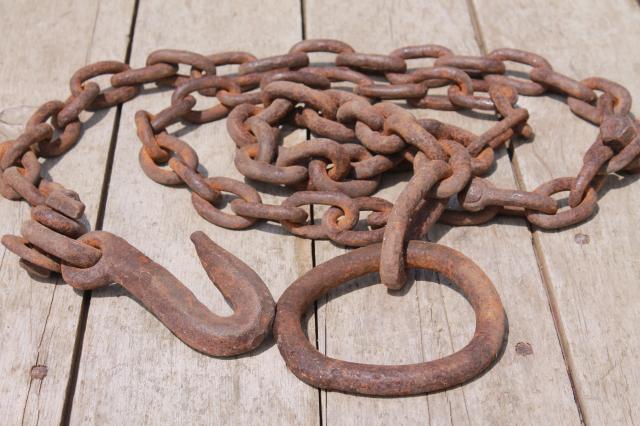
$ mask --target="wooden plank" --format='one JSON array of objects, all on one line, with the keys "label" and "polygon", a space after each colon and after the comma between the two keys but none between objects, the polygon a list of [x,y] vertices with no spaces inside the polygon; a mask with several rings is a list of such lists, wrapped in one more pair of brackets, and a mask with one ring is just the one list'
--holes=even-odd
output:
[{"label": "wooden plank", "polygon": [[[640,238],[637,209],[640,204],[640,192],[636,176],[609,177],[596,216],[586,223],[556,232],[535,231],[534,239],[561,333],[586,422],[596,424],[636,424],[640,416],[640,364],[634,355],[640,350],[640,337],[637,332],[640,270],[636,247]],[[476,4],[480,25],[488,50],[507,45],[533,51],[546,57],[557,71],[579,79],[594,76],[601,76],[625,85],[636,99],[640,94],[640,83],[637,77],[640,67],[640,59],[635,54],[640,33],[640,8],[636,2],[622,0],[584,4],[577,2],[559,2],[552,6],[542,1],[513,1],[507,11],[499,1],[479,0]],[[537,136],[533,144],[518,144],[514,161],[520,172],[520,184],[528,190],[552,178],[577,175],[583,154],[596,137],[597,129],[574,116],[563,102],[547,98],[521,98],[521,104],[529,109]]]},{"label": "wooden plank", "polygon": [[[120,290],[115,288],[93,292],[76,392],[70,423],[119,423],[124,419],[133,424],[257,424],[319,424],[318,392],[302,383],[288,371],[272,339],[251,354],[233,359],[217,359],[197,353],[177,339],[148,312]],[[189,240],[190,232],[201,230],[256,270],[267,284],[276,300],[293,280],[311,267],[310,242],[284,234],[278,225],[264,223],[245,231],[226,230],[208,223],[195,214],[188,189],[163,187],[149,180],[139,168],[137,157],[141,144],[136,138],[133,117],[137,110],[159,111],[170,104],[170,90],[140,97],[124,107],[105,218],[105,228],[125,238],[184,282],[202,302],[216,312],[229,313],[228,305],[206,277]],[[260,57],[283,53],[301,37],[299,2],[270,0],[261,3],[232,1],[214,2],[200,0],[167,9],[162,1],[141,1],[131,61],[135,67],[144,64],[147,55],[158,48],[179,48],[207,54],[229,50],[247,50]],[[209,175],[242,178],[233,165],[234,146],[223,121],[184,129],[178,132],[194,147]],[[281,203],[283,194],[262,194],[266,203]],[[300,140],[305,133],[297,133],[288,138]]]},{"label": "wooden plank", "polygon": [[[495,284],[502,298],[509,320],[509,336],[504,353],[496,366],[476,380],[462,387],[424,397],[404,398],[367,398],[336,393],[323,393],[323,419],[325,423],[358,424],[446,424],[459,423],[476,424],[539,423],[550,420],[558,424],[578,424],[579,419],[547,300],[530,240],[531,235],[522,221],[511,219],[476,228],[450,228],[438,225],[430,238],[460,250],[480,265]],[[471,337],[474,327],[472,310],[452,288],[434,283],[432,273],[419,273],[415,284],[400,294],[388,294],[383,285],[370,286],[378,281],[378,277],[360,280],[334,294],[318,311],[319,346],[330,356],[362,362],[383,363],[407,363],[435,359],[461,348]],[[358,51],[376,53],[388,52],[397,47],[413,44],[436,43],[446,45],[459,54],[479,54],[465,1],[403,2],[402,6],[382,1],[364,4],[337,1],[306,4],[306,33],[308,38],[328,36],[344,40]],[[493,123],[458,114],[417,111],[416,115],[438,118],[479,133]],[[490,179],[500,187],[514,187],[515,183],[506,153],[502,150],[497,155],[499,164]],[[315,251],[318,264],[344,251],[329,243],[318,242]],[[396,182],[380,193],[390,201],[396,198],[404,184]],[[530,343],[534,355],[523,356],[514,351],[518,342]]]},{"label": "wooden plank", "polygon": [[[97,1],[40,2],[39,1],[0,2],[3,35],[0,41],[0,75],[2,83],[0,93],[0,140],[11,139],[21,132],[26,121],[39,105],[51,99],[65,100],[69,92],[68,80],[76,69],[99,58],[124,60],[134,2],[130,0],[116,0],[106,6]],[[0,416],[3,424],[55,424],[60,422],[64,403],[82,297],[71,288],[54,279],[43,283],[33,280],[18,265],[17,257],[0,246],[0,339],[4,347],[0,355]],[[93,226],[96,222],[101,189],[115,114],[115,110],[80,116],[87,123],[84,135],[78,145],[62,158],[45,161],[43,169],[54,180],[77,191],[87,206],[87,221]],[[30,209],[25,202],[15,202],[0,198],[0,234],[19,234],[22,222],[28,218]],[[33,365],[46,365],[47,373],[43,380],[30,378]]]}]

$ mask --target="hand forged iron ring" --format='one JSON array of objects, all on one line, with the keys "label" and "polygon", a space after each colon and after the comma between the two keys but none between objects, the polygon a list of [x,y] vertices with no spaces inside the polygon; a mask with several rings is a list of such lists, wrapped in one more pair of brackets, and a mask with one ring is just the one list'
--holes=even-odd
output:
[{"label": "hand forged iron ring", "polygon": [[402,396],[420,394],[449,388],[472,379],[492,364],[502,348],[506,325],[506,316],[499,296],[490,280],[478,266],[462,254],[445,246],[419,241],[411,241],[408,246],[407,259],[408,266],[435,270],[453,281],[475,310],[475,335],[465,347],[451,355],[432,361],[403,365],[378,365],[357,363],[330,358],[319,352],[308,340],[302,328],[301,319],[312,303],[331,290],[350,280],[379,270],[381,244],[370,245],[331,259],[308,272],[293,283],[284,293],[278,302],[274,330],[278,347],[288,367],[298,378],[311,385],[320,388],[364,395],[385,396]]}]

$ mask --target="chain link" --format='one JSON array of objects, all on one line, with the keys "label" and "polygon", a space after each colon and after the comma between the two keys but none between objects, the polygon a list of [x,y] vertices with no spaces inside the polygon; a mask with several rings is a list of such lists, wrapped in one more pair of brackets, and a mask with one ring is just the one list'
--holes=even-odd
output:
[{"label": "chain link", "polygon": [[[437,221],[456,226],[479,225],[501,215],[518,216],[543,229],[557,229],[585,221],[596,211],[598,196],[608,173],[640,173],[640,122],[630,115],[631,95],[623,86],[600,77],[577,80],[556,72],[544,57],[517,49],[497,49],[483,57],[461,56],[442,46],[432,44],[402,47],[387,54],[362,53],[337,40],[319,39],[298,42],[286,54],[260,59],[247,52],[223,52],[206,55],[180,50],[158,50],[149,54],[144,67],[135,69],[119,61],[102,61],[79,68],[70,79],[70,95],[64,102],[55,100],[42,104],[28,120],[24,132],[14,140],[0,143],[0,196],[14,200],[24,199],[32,206],[31,219],[23,224],[21,236],[5,235],[1,243],[20,257],[20,265],[33,275],[42,277],[61,272],[77,289],[95,288],[112,279],[103,269],[121,266],[114,253],[139,253],[122,239],[106,233],[89,233],[81,222],[85,207],[75,192],[42,178],[39,157],[58,157],[73,147],[81,136],[81,113],[119,105],[137,96],[145,83],[173,89],[170,106],[156,113],[141,110],[135,113],[136,133],[140,141],[139,164],[146,175],[158,184],[189,187],[195,211],[209,222],[230,229],[246,229],[260,220],[275,221],[290,232],[303,238],[329,239],[338,244],[353,247],[381,244],[350,253],[348,258],[366,265],[367,271],[379,270],[383,284],[396,290],[405,284],[407,265],[436,268],[453,275],[453,268],[478,268],[458,253],[407,241],[422,238]],[[517,105],[518,95],[539,96],[551,91],[566,95],[570,111],[600,128],[595,141],[585,154],[578,176],[552,179],[532,191],[498,188],[484,178],[494,165],[495,151],[514,137],[531,138],[528,110]],[[202,175],[196,150],[167,129],[177,122],[201,124],[225,118],[228,133],[235,144],[234,166],[248,181]],[[201,346],[212,337],[206,334],[195,339],[181,332],[181,317],[160,319],[189,345],[213,354],[237,354],[256,346],[269,329],[274,304],[263,283],[245,265],[240,268],[264,300],[264,306],[251,307],[264,316],[259,338],[247,343],[244,331],[231,344]],[[392,101],[404,100],[407,107],[443,110],[484,110],[496,113],[497,123],[480,135],[434,119],[418,119],[404,106]],[[412,177],[394,203],[373,196],[384,174],[413,170]],[[173,302],[199,306],[185,287],[158,265],[126,258],[125,263],[169,282],[180,296]],[[280,205],[265,204],[251,181],[287,186],[292,192]],[[281,146],[281,130],[285,125],[309,130],[315,137],[293,145]],[[201,259],[204,246],[237,267],[240,263],[200,234],[193,235]],[[515,79],[508,75],[508,61],[531,66],[526,79]],[[309,53],[335,53],[334,63],[327,66],[310,65]],[[432,388],[424,383],[400,391],[382,386],[375,394],[409,394]],[[359,378],[353,384],[333,379],[322,386],[350,391],[361,391]],[[320,221],[310,222],[304,205],[328,205]],[[218,99],[217,105],[198,111],[196,94]],[[499,318],[491,332],[496,352],[505,328]],[[408,60],[433,57],[431,66],[408,69]],[[567,191],[569,208],[561,209],[553,195]],[[92,78],[109,74],[111,87],[103,90]],[[288,352],[287,343],[277,340],[287,362],[301,351]],[[465,373],[447,379],[451,385],[475,373],[463,365]],[[237,64],[237,72],[220,76],[217,67]],[[278,337],[290,338],[295,332],[283,332],[283,320],[275,326]],[[356,270],[346,268],[333,278],[334,285]],[[451,266],[442,256],[459,258],[465,266]],[[447,86],[446,95],[428,94],[431,88]],[[308,294],[291,301],[291,305],[309,303]],[[338,90],[333,84],[346,82],[352,90]],[[127,282],[131,291],[136,293],[139,282]],[[180,65],[190,67],[188,74],[179,74]],[[332,261],[340,266],[351,261],[346,258]],[[494,314],[502,308],[498,300],[491,309]],[[484,291],[496,292],[483,280]],[[152,293],[140,297],[151,304]],[[439,382],[432,389],[447,387]],[[361,214],[369,212],[363,224]]]},{"label": "chain link", "polygon": [[[80,68],[70,79],[71,96],[64,102],[49,101],[36,110],[18,139],[0,144],[0,194],[10,199],[24,199],[35,207],[46,205],[46,198],[37,187],[41,167],[36,158],[61,156],[78,141],[82,124],[78,117],[83,110],[94,110],[123,103],[137,95],[143,84],[153,83],[174,88],[171,105],[156,114],[138,110],[135,120],[138,137],[142,143],[139,159],[142,170],[153,180],[164,185],[186,185],[193,193],[193,202],[199,214],[216,224],[236,229],[249,227],[258,219],[280,221],[287,230],[314,229],[294,232],[307,237],[332,239],[339,244],[377,242],[384,230],[354,231],[336,226],[346,204],[342,198],[327,198],[343,204],[331,204],[321,224],[301,226],[307,216],[303,209],[290,206],[291,197],[280,206],[262,204],[258,193],[248,185],[226,178],[208,178],[198,172],[198,155],[186,142],[166,132],[168,127],[177,122],[205,123],[229,116],[226,126],[237,147],[234,164],[249,179],[273,184],[326,192],[337,192],[362,201],[348,206],[349,215],[374,204],[370,202],[383,174],[415,161],[416,152],[448,164],[448,172],[424,197],[444,200],[456,195],[462,211],[444,211],[442,221],[457,225],[482,223],[500,214],[518,215],[543,228],[568,226],[587,218],[597,202],[596,185],[603,173],[637,170],[640,159],[639,123],[629,116],[631,97],[625,88],[604,78],[592,77],[579,81],[557,73],[546,59],[536,54],[515,49],[496,49],[485,57],[460,56],[440,45],[406,46],[385,55],[359,53],[344,42],[322,39],[298,42],[287,54],[260,59],[246,52],[225,52],[208,55],[179,50],[157,50],[148,56],[145,67],[134,69],[118,61],[102,61]],[[597,140],[585,155],[584,164],[577,178],[554,180],[530,192],[500,189],[481,178],[493,165],[494,151],[515,135],[526,138],[534,134],[527,122],[528,110],[516,106],[518,95],[539,96],[551,90],[567,95],[570,109],[580,117],[601,127]],[[418,120],[397,104],[378,101],[403,99],[412,107],[449,110],[470,109],[495,111],[503,118],[480,136],[436,120]],[[279,147],[279,128],[285,124],[309,129],[317,138],[287,147]],[[507,61],[530,65],[529,81],[505,76]],[[314,52],[335,53],[335,66],[310,67],[308,54]],[[231,203],[232,216],[214,206],[221,200],[220,191],[230,191],[241,197]],[[220,104],[201,111],[193,109],[197,102],[191,93],[217,97]],[[558,212],[558,204],[550,195],[563,190],[570,191],[569,212]],[[407,71],[407,59],[434,58],[433,65]],[[217,76],[217,65],[239,64],[237,75]],[[112,89],[102,90],[91,78],[110,73]],[[345,81],[353,83],[353,93],[330,89],[333,83]],[[430,88],[448,85],[447,96],[427,94]],[[369,75],[384,75],[388,83],[375,83]],[[192,67],[188,75],[177,74],[180,64]],[[475,91],[488,91],[489,97],[477,97]]]}]

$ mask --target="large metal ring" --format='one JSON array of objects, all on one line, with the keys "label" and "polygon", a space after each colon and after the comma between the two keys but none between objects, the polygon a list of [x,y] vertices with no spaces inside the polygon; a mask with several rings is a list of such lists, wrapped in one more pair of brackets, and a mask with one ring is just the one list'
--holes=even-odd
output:
[{"label": "large metal ring", "polygon": [[409,266],[437,271],[452,281],[474,309],[476,326],[474,336],[464,348],[446,357],[422,363],[403,365],[378,365],[357,363],[330,358],[319,352],[309,341],[302,328],[301,319],[313,302],[347,281],[379,270],[381,244],[372,245],[355,250],[330,260],[316,267],[295,281],[284,293],[278,302],[274,331],[279,349],[288,367],[296,376],[310,385],[324,389],[367,395],[398,396],[419,394],[446,389],[470,380],[487,368],[495,361],[502,347],[506,329],[506,316],[499,296],[490,280],[478,266],[459,252],[445,246],[419,241],[410,241],[407,252],[407,262]]}]

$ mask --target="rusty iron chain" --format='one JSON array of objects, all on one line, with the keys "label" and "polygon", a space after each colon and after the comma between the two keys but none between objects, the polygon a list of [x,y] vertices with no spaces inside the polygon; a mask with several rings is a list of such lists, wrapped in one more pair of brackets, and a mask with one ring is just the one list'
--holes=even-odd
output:
[{"label": "rusty iron chain", "polygon": [[[5,235],[1,242],[20,258],[20,266],[41,279],[58,272],[75,289],[93,289],[117,281],[186,344],[209,355],[228,356],[250,351],[262,342],[275,318],[274,333],[287,366],[302,380],[322,388],[372,395],[407,395],[444,389],[473,378],[492,363],[501,348],[506,321],[500,299],[488,278],[473,262],[451,249],[419,241],[436,222],[459,226],[484,224],[499,215],[518,216],[543,229],[559,229],[588,219],[594,212],[607,174],[640,173],[640,122],[630,114],[631,96],[623,86],[596,76],[579,81],[559,73],[540,55],[515,49],[497,49],[483,57],[460,56],[445,47],[432,44],[399,48],[386,55],[361,53],[342,41],[320,39],[299,41],[287,54],[260,59],[247,52],[200,53],[167,49],[151,52],[144,67],[134,69],[119,61],[105,61],[83,66],[70,79],[70,96],[64,101],[48,101],[37,109],[18,138],[0,143],[0,196],[30,203],[31,219],[22,225],[21,236]],[[173,90],[170,106],[158,112],[138,111],[135,115],[136,134],[141,143],[138,162],[146,176],[162,185],[182,185],[190,189],[195,212],[211,223],[230,229],[246,229],[260,220],[275,221],[290,232],[303,238],[329,239],[341,245],[361,248],[320,265],[293,283],[278,302],[278,311],[266,286],[248,266],[198,232],[191,235],[206,272],[235,309],[233,316],[222,318],[208,311],[180,281],[119,237],[105,232],[89,232],[81,222],[85,207],[76,193],[42,177],[39,158],[60,157],[78,142],[82,128],[81,113],[111,107],[131,100],[149,83]],[[329,359],[316,351],[304,336],[299,320],[313,301],[342,282],[370,272],[379,272],[383,283],[393,290],[404,286],[407,267],[430,268],[456,281],[476,311],[476,335],[464,349],[444,359],[408,366],[376,366]],[[556,178],[531,191],[497,188],[484,178],[494,165],[494,152],[514,137],[532,138],[527,109],[517,106],[518,96],[540,96],[552,91],[565,96],[571,112],[600,128],[596,140],[585,154],[578,176]],[[225,118],[227,130],[236,147],[234,163],[247,182],[201,174],[196,150],[167,129],[177,122],[201,124]],[[435,119],[416,119],[409,108],[491,111],[499,120],[480,136]],[[373,196],[384,174],[413,170],[412,178],[394,203]],[[279,205],[264,204],[251,180],[289,187],[291,195]],[[286,126],[310,130],[315,138],[283,147],[281,129]],[[508,61],[531,66],[526,78],[516,79],[508,75]],[[311,65],[310,52],[335,53],[334,64]],[[320,221],[311,224],[304,205],[328,205]],[[432,66],[409,69],[408,60],[432,57]],[[217,98],[217,104],[205,109],[195,109],[200,96]],[[568,208],[563,210],[552,195],[569,190]],[[111,87],[104,89],[90,79],[109,74]],[[237,64],[237,72],[219,76],[218,66]],[[234,194],[227,213],[221,203],[224,192]],[[346,82],[352,90],[337,90],[333,84]],[[429,94],[436,87],[446,87],[446,95]],[[369,212],[365,229],[359,224],[362,212]],[[179,66],[191,67],[187,74],[179,74]]]}]

